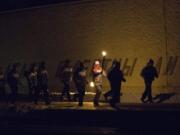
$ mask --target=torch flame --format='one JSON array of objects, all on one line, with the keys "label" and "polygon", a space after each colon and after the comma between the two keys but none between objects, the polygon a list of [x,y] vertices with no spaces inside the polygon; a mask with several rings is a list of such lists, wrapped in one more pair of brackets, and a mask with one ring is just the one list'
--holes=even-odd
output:
[{"label": "torch flame", "polygon": [[90,87],[94,88],[93,87],[95,86],[94,83],[95,82],[90,82]]},{"label": "torch flame", "polygon": [[107,52],[106,51],[102,51],[102,55],[104,58],[107,54]]}]

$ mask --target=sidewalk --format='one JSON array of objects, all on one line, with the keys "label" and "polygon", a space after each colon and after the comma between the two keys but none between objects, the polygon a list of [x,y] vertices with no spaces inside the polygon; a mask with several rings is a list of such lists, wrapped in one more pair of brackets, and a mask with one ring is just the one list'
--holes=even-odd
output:
[{"label": "sidewalk", "polygon": [[[27,130],[34,132],[38,131],[42,133],[46,134],[46,131],[51,134],[51,129],[57,130],[57,133],[67,133],[71,134],[74,129],[74,133],[81,134],[87,133],[91,134],[104,134],[104,131],[110,132],[118,129],[118,133],[121,131],[125,131],[125,133],[131,131],[131,134],[137,133],[142,131],[147,132],[152,131],[153,135],[156,130],[171,133],[176,131],[176,132],[180,133],[179,125],[180,117],[180,104],[124,104],[117,105],[117,108],[113,108],[107,103],[100,103],[100,107],[94,107],[92,102],[85,102],[83,107],[79,107],[77,102],[53,102],[49,105],[45,105],[44,102],[41,102],[37,105],[27,102],[17,102],[15,105],[3,103],[0,104],[0,129],[3,127],[4,130],[12,127],[12,132],[17,130],[20,132],[22,127],[30,129]],[[97,129],[97,132],[92,131],[88,132],[89,131],[83,132],[86,130]],[[101,128],[106,129],[100,133],[99,128],[101,131]],[[82,132],[78,130],[83,130]],[[70,131],[66,130],[69,129]]]},{"label": "sidewalk", "polygon": [[106,102],[100,102],[100,106],[96,107],[94,107],[93,102],[84,102],[84,105],[81,107],[78,106],[78,102],[65,102],[61,101],[57,102],[58,101],[52,101],[50,105],[45,105],[45,103],[41,101],[37,105],[33,104],[35,103],[24,101],[25,102],[19,101],[14,104],[8,103],[0,103],[0,109],[1,111],[8,110],[12,108],[13,108],[17,111],[21,112],[22,111],[26,112],[34,110],[74,110],[78,110],[97,111],[143,111],[141,112],[146,111],[180,111],[180,104],[176,103],[177,104],[167,103],[154,103],[150,104],[140,103],[119,103],[114,107],[110,106],[110,104]]}]

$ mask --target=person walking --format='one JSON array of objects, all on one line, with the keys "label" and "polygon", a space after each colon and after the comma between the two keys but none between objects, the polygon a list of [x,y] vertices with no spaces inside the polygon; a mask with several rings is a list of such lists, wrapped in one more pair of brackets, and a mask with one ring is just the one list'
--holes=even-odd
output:
[{"label": "person walking", "polygon": [[70,61],[68,60],[66,60],[64,66],[62,68],[61,73],[61,77],[60,77],[63,84],[63,88],[62,93],[60,99],[63,100],[65,95],[67,96],[69,102],[70,100],[71,102],[70,87],[72,80],[73,69],[70,65]]},{"label": "person walking", "polygon": [[[141,74],[142,78],[144,79],[145,87],[144,93],[142,95],[141,100],[143,103],[147,103],[150,102],[148,103],[153,103],[152,94],[152,83],[156,77],[157,79],[158,77],[158,73],[155,67],[154,66],[154,61],[151,59],[150,59],[145,67],[142,69]],[[147,99],[147,100],[144,99],[148,98]]]},{"label": "person walking", "polygon": [[14,63],[12,68],[7,75],[7,81],[9,86],[11,90],[11,102],[14,104],[16,102],[18,95],[18,85],[20,82],[20,76],[18,70],[19,63],[18,65],[18,63]]},{"label": "person walking", "polygon": [[36,105],[38,102],[39,96],[42,91],[43,97],[43,98],[45,102],[46,105],[50,104],[49,94],[48,83],[48,71],[47,71],[45,62],[41,62],[37,73],[37,88],[35,92],[35,99],[34,101]]},{"label": "person walking", "polygon": [[37,68],[36,64],[32,64],[32,65],[29,72],[28,78],[29,92],[29,96],[31,101],[33,101],[35,97],[35,92],[37,92],[38,86],[38,79]]},{"label": "person walking", "polygon": [[73,76],[74,80],[77,90],[78,94],[75,95],[77,99],[78,96],[79,102],[79,106],[83,106],[83,101],[85,94],[86,85],[88,82],[86,78],[86,70],[83,62],[79,62],[79,65],[74,72],[74,78]]},{"label": "person walking", "polygon": [[121,85],[122,82],[126,82],[126,78],[125,80],[123,72],[120,69],[120,62],[116,61],[114,61],[113,64],[112,68],[108,74],[108,79],[110,83],[112,94],[112,99],[110,101],[111,106],[113,106],[113,108],[116,104],[117,103],[121,102],[120,101]]},{"label": "person walking", "polygon": [[94,101],[94,106],[99,106],[99,101],[102,91],[102,78],[104,74],[105,76],[105,71],[103,70],[99,60],[96,60],[93,65],[92,71],[94,84],[95,84],[95,91],[96,93],[94,99],[93,103]]}]

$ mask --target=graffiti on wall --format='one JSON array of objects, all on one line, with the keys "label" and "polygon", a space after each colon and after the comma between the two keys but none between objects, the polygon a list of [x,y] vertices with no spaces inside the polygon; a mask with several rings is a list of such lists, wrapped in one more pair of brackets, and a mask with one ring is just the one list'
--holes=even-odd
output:
[{"label": "graffiti on wall", "polygon": [[[169,75],[169,76],[173,75],[175,71],[178,68],[176,68],[179,61],[179,56],[171,56],[167,58],[167,59],[163,57],[159,57],[159,58],[155,60],[155,67],[156,67],[158,72],[161,76],[165,76]],[[116,60],[119,60],[121,64],[121,68],[125,76],[129,76],[130,77],[134,75],[135,71],[139,73],[143,67],[146,63],[145,62],[143,66],[142,64],[142,67],[137,67],[139,63],[140,62],[138,58],[120,58]],[[60,60],[56,67],[54,67],[55,73],[55,77],[58,77],[59,73],[60,74],[62,66],[65,64],[63,63],[67,60]],[[88,59],[84,59],[86,60],[80,60],[83,61],[88,72],[89,73],[91,73],[91,70],[94,60]],[[19,63],[20,67],[20,74],[23,78],[24,73],[28,68],[31,64],[23,63]],[[105,70],[109,70],[107,69],[111,66],[113,59],[107,58],[105,61],[104,66]],[[6,67],[5,72],[8,72],[12,66],[12,64],[10,64]],[[71,64],[72,68],[78,60],[77,61],[69,60]],[[47,66],[48,68],[48,64],[47,62]]]},{"label": "graffiti on wall", "polygon": [[[167,58],[159,57],[155,62],[155,67],[156,67],[159,74],[162,75],[166,76],[167,75],[173,75],[174,71],[175,73],[176,68],[179,58],[179,56],[171,56],[166,59]],[[138,63],[138,58],[128,59],[130,58],[120,58],[117,60],[119,60],[121,64],[121,68],[125,76],[133,76],[135,70]],[[89,72],[91,71],[92,63],[93,65],[94,60],[86,59],[87,60],[82,60],[85,64],[86,67]],[[104,64],[105,70],[109,70],[107,69],[111,66],[113,59],[106,59]],[[56,74],[57,77],[60,71],[61,73],[61,69],[64,64],[65,60],[64,61],[60,61],[57,67]],[[72,67],[75,62],[76,64],[76,61],[72,61],[70,60]],[[142,69],[138,69],[139,72]],[[145,66],[144,64],[143,66]]]}]

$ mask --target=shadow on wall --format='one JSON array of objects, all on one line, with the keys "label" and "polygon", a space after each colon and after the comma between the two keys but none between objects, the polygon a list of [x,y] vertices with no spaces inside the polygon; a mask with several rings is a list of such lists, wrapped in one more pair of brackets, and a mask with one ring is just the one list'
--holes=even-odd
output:
[{"label": "shadow on wall", "polygon": [[167,100],[168,100],[176,95],[176,93],[172,92],[174,93],[161,93],[155,96],[153,99],[155,103],[161,103]]}]

